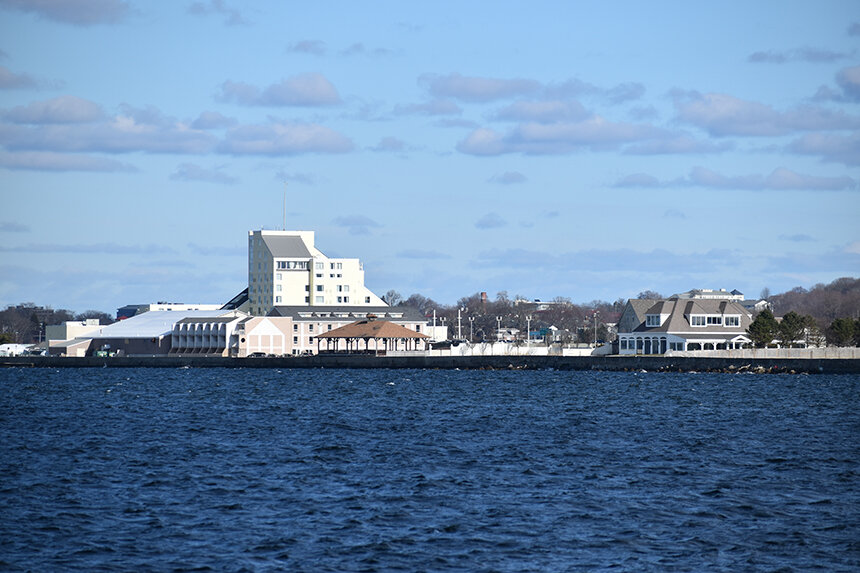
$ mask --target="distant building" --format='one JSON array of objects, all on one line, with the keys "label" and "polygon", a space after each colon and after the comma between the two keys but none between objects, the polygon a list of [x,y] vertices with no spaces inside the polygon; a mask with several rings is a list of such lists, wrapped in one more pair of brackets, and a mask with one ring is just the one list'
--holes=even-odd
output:
[{"label": "distant building", "polygon": [[684,293],[676,294],[670,297],[670,300],[679,299],[714,300],[729,300],[737,302],[742,305],[745,309],[753,314],[756,314],[767,308],[772,310],[772,306],[768,301],[755,299],[749,300],[745,299],[744,294],[736,289],[729,292],[724,289],[694,289]]},{"label": "distant building", "polygon": [[100,323],[98,319],[86,319],[81,321],[67,321],[59,325],[50,325],[46,326],[46,338],[50,347],[51,341],[63,341],[84,336],[92,332],[97,332],[100,327]]},{"label": "distant building", "polygon": [[183,311],[194,310],[213,311],[221,309],[224,305],[220,304],[216,304],[200,303],[192,304],[168,302],[156,302],[158,303],[138,304],[134,304],[126,305],[117,309],[117,320],[124,320],[143,313],[153,311]]},{"label": "distant building", "polygon": [[359,259],[329,258],[314,247],[314,231],[271,231],[262,230],[249,232],[248,255],[248,292],[250,313],[257,316],[266,315],[276,306],[328,307],[333,306],[385,306],[385,302],[364,286],[364,268]]},{"label": "distant building", "polygon": [[746,333],[752,319],[750,313],[738,301],[729,298],[719,299],[709,298],[676,298],[661,300],[629,299],[618,323],[619,354],[662,354],[672,350],[710,350],[740,348],[751,342]]}]

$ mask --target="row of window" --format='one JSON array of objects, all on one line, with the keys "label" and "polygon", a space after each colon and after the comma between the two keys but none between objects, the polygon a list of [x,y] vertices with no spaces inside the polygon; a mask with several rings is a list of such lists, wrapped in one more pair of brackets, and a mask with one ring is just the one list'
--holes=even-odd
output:
[{"label": "row of window", "polygon": [[740,316],[702,315],[692,315],[690,318],[690,322],[691,326],[698,326],[702,327],[707,326],[717,326],[736,327],[740,326]]}]

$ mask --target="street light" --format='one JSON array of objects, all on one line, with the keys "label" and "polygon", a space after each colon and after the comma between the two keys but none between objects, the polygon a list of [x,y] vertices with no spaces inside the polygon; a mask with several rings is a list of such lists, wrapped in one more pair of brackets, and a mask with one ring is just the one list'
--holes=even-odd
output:
[{"label": "street light", "polygon": [[473,324],[475,319],[475,317],[474,316],[470,316],[468,317],[470,324],[470,342],[474,342]]},{"label": "street light", "polygon": [[502,319],[501,315],[496,317],[497,323],[497,340],[501,342],[501,328],[500,324],[501,324]]},{"label": "street light", "polygon": [[457,322],[458,332],[458,337],[457,335],[458,340],[462,340],[461,323],[461,311],[465,310],[465,308],[458,308]]}]

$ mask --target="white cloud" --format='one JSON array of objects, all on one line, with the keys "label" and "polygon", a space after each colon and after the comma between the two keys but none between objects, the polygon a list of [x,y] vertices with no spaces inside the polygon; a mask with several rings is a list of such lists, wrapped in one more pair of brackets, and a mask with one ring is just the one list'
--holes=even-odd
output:
[{"label": "white cloud", "polygon": [[236,155],[288,155],[313,152],[324,153],[343,153],[353,150],[352,141],[335,130],[316,124],[273,122],[266,125],[250,125],[237,127],[228,131],[225,138],[218,146],[219,152]]},{"label": "white cloud", "polygon": [[335,87],[322,74],[314,73],[309,73],[290,77],[269,86],[262,90],[252,85],[242,82],[224,81],[220,87],[220,92],[216,97],[221,101],[253,106],[299,106],[303,107],[320,106],[328,106],[342,103]]},{"label": "white cloud", "polygon": [[412,149],[412,147],[404,141],[398,138],[392,136],[388,136],[380,139],[377,145],[370,149],[377,152],[391,152],[400,153],[408,151]]},{"label": "white cloud", "polygon": [[488,182],[506,185],[523,183],[527,181],[526,176],[519,172],[515,171],[504,172],[504,173],[495,175],[490,178]]},{"label": "white cloud", "polygon": [[197,181],[230,185],[238,182],[237,178],[225,173],[219,168],[208,169],[192,163],[184,163],[179,165],[174,173],[169,177],[173,180],[184,181]]},{"label": "white cloud", "polygon": [[36,14],[47,19],[59,22],[82,26],[87,26],[99,24],[114,24],[122,21],[132,12],[128,3],[122,0],[0,0],[0,6]]},{"label": "white cloud", "polygon": [[96,172],[133,172],[138,170],[134,166],[111,159],[78,154],[71,154],[48,152],[18,152],[14,153],[0,152],[0,167],[17,170],[51,171],[60,172],[73,171]]},{"label": "white cloud", "polygon": [[833,130],[855,129],[860,128],[860,117],[847,115],[843,112],[812,106],[798,107],[785,112],[779,112],[769,105],[739,99],[729,95],[713,93],[706,94],[688,93],[675,93],[675,106],[678,120],[706,129],[711,135],[718,136],[738,135],[743,136],[777,136],[789,134],[796,131]]},{"label": "white cloud", "polygon": [[492,212],[484,215],[475,223],[475,227],[479,229],[490,229],[503,227],[509,224],[496,213]]},{"label": "white cloud", "polygon": [[288,46],[287,51],[293,53],[300,53],[320,56],[326,54],[326,46],[325,42],[318,40],[304,40],[292,43]]},{"label": "white cloud", "polygon": [[751,63],[763,63],[780,64],[797,61],[811,63],[830,63],[849,58],[851,54],[843,52],[837,52],[819,48],[806,47],[788,51],[779,51],[767,50],[754,52],[748,56],[747,61]]},{"label": "white cloud", "polygon": [[38,124],[91,123],[103,118],[104,114],[100,106],[91,101],[69,95],[64,95],[50,100],[33,102],[25,106],[18,106],[5,113],[4,117],[15,123]]},{"label": "white cloud", "polygon": [[589,149],[594,150],[613,149],[625,144],[655,138],[665,137],[664,131],[649,125],[614,122],[595,116],[579,122],[543,124],[533,122],[520,124],[503,135],[491,129],[486,128],[476,129],[457,145],[457,149],[464,153],[476,155],[498,155],[508,153],[546,154],[564,154]]},{"label": "white cloud", "polygon": [[785,168],[777,168],[767,175],[755,174],[736,176],[728,176],[703,167],[699,166],[693,168],[687,177],[663,182],[650,175],[642,173],[628,175],[615,184],[616,187],[678,187],[691,186],[715,189],[762,191],[832,191],[853,190],[857,188],[857,182],[849,177],[825,177],[801,174]]},{"label": "white cloud", "polygon": [[793,141],[787,146],[788,150],[797,154],[820,156],[823,161],[840,163],[853,166],[860,165],[860,133],[855,133],[848,135],[817,133],[805,134]]},{"label": "white cloud", "polygon": [[227,117],[218,112],[204,111],[191,123],[191,127],[195,129],[220,129],[234,126],[238,122],[233,118]]},{"label": "white cloud", "polygon": [[379,223],[363,215],[351,215],[347,216],[341,216],[334,219],[332,223],[347,228],[350,234],[357,235],[365,235],[370,233],[370,229],[373,228],[382,227]]},{"label": "white cloud", "polygon": [[208,2],[196,1],[189,5],[188,9],[188,13],[196,16],[206,16],[212,14],[220,15],[225,17],[224,23],[231,26],[248,24],[238,9],[229,7],[223,0],[209,0]]},{"label": "white cloud", "polygon": [[424,74],[419,79],[419,84],[433,96],[437,98],[449,98],[469,102],[486,102],[531,94],[537,92],[540,88],[540,84],[534,80],[520,79],[501,79],[463,76],[457,73],[453,73],[446,75]]},{"label": "white cloud", "polygon": [[13,72],[4,66],[0,66],[0,89],[16,89],[36,87],[37,83],[33,78],[26,74],[18,74]]},{"label": "white cloud", "polygon": [[26,225],[21,224],[21,223],[5,221],[0,221],[0,232],[7,232],[20,233],[29,232],[30,228]]},{"label": "white cloud", "polygon": [[529,121],[542,123],[565,122],[582,120],[592,116],[578,101],[572,100],[565,101],[555,100],[547,101],[519,101],[502,108],[493,115],[493,119],[512,121]]},{"label": "white cloud", "polygon": [[399,105],[395,107],[394,113],[400,115],[425,115],[429,116],[446,115],[457,115],[463,112],[457,104],[450,100],[442,99],[436,99],[425,103],[416,104]]}]

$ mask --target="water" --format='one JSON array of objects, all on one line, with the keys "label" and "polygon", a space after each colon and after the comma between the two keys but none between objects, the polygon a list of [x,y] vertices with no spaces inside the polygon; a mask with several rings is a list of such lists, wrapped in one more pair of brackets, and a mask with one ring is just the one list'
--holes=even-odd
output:
[{"label": "water", "polygon": [[855,571],[860,569],[860,380],[855,376],[811,376],[507,371],[132,369],[1,369],[0,374],[0,570],[21,571],[277,571],[602,571]]}]

